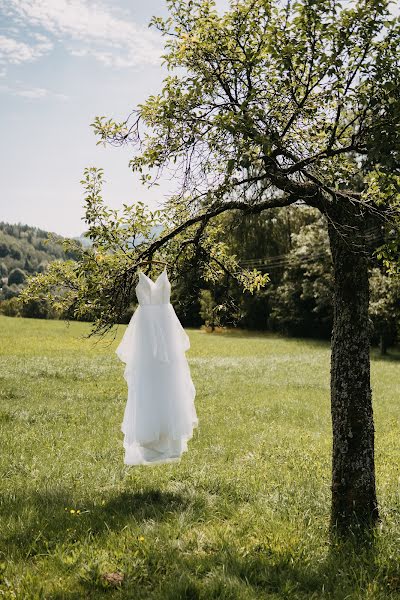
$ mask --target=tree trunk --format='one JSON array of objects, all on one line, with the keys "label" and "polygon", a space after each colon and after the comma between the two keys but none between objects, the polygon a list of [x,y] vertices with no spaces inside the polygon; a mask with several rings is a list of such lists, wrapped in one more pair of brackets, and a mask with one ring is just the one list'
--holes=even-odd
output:
[{"label": "tree trunk", "polygon": [[374,428],[370,379],[370,349],[368,319],[369,289],[367,258],[361,247],[349,236],[343,237],[334,225],[330,225],[329,232],[334,271],[334,318],[332,338],[331,373],[331,409],[333,433],[332,482],[332,501],[331,524],[338,531],[346,531],[349,526],[371,527],[378,518],[378,511],[375,484],[374,449]]}]

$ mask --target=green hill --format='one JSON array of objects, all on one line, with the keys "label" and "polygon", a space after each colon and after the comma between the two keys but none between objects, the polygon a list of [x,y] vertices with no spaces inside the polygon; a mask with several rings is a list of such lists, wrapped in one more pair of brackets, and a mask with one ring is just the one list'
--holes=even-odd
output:
[{"label": "green hill", "polygon": [[50,233],[41,229],[20,224],[12,224],[0,222],[0,261],[3,270],[2,277],[7,276],[13,269],[18,268],[24,270],[27,274],[39,272],[50,262],[57,259],[64,259],[68,258],[61,247],[62,237],[55,234],[51,235],[59,241],[54,242],[49,240]]},{"label": "green hill", "polygon": [[[0,302],[8,301],[17,296],[24,285],[27,277],[44,271],[49,263],[55,260],[63,260],[74,258],[73,253],[65,252],[62,247],[63,237],[38,228],[20,224],[11,224],[0,221]],[[1,306],[5,308],[6,304]]]}]

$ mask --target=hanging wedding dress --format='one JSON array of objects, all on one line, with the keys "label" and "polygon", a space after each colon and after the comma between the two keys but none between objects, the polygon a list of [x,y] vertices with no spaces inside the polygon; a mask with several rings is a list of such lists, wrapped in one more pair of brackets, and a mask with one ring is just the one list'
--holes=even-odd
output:
[{"label": "hanging wedding dress", "polygon": [[187,443],[193,434],[193,429],[198,423],[194,402],[195,391],[185,353],[190,347],[189,339],[180,322],[170,302],[171,286],[165,269],[154,282],[142,272],[139,272],[139,282],[135,289],[139,304],[133,315],[116,352],[119,358],[126,364],[124,374],[128,387],[128,397],[121,429],[124,434],[125,464],[131,465],[164,463],[178,461],[182,453],[187,450]]}]

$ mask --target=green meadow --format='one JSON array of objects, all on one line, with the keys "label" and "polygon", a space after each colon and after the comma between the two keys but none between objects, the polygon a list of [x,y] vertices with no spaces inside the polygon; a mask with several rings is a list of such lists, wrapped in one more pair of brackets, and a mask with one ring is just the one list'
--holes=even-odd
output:
[{"label": "green meadow", "polygon": [[120,327],[115,339],[98,340],[86,338],[88,324],[0,317],[0,600],[154,599],[158,600],[381,599],[400,598],[400,354],[394,353],[383,359],[372,351],[372,381],[376,427],[377,486],[382,520],[373,539],[363,544],[333,540],[329,537],[330,473],[329,343],[238,332],[211,334],[189,329],[191,349],[187,354],[196,391],[196,405],[200,424],[180,463],[147,467],[125,467],[123,461],[121,424],[126,397],[123,368],[114,351],[125,327]]}]

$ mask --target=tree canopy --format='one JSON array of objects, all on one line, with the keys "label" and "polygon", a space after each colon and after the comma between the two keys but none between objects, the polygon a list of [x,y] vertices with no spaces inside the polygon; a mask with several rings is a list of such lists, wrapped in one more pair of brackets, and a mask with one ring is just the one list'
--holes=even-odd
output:
[{"label": "tree canopy", "polygon": [[[334,0],[303,0],[295,3],[270,0],[232,0],[230,10],[220,15],[212,0],[168,0],[169,18],[154,18],[152,22],[166,39],[164,58],[169,71],[160,94],[151,96],[121,124],[101,116],[92,123],[100,143],[130,144],[135,152],[129,166],[149,185],[155,185],[161,172],[168,170],[177,182],[176,193],[166,199],[162,210],[151,213],[141,203],[124,207],[121,215],[104,207],[101,195],[102,172],[94,168],[85,171],[86,217],[94,249],[82,253],[81,271],[74,270],[76,292],[74,303],[80,312],[88,302],[98,315],[96,330],[103,330],[116,321],[129,298],[138,261],[163,252],[173,256],[174,265],[195,261],[208,278],[216,277],[227,270],[251,290],[266,284],[267,277],[244,271],[226,252],[223,243],[215,244],[219,215],[227,211],[240,211],[244,217],[274,207],[302,203],[319,208],[352,243],[362,246],[362,230],[377,221],[398,228],[399,200],[399,140],[394,133],[400,121],[399,61],[396,49],[400,40],[399,20],[391,17],[387,0],[358,0],[345,8]],[[398,254],[398,241],[392,241],[385,254],[388,267],[394,268]],[[154,224],[159,224],[163,234],[153,236]],[[105,302],[98,299],[100,288]],[[356,215],[363,217],[355,224]]]}]

